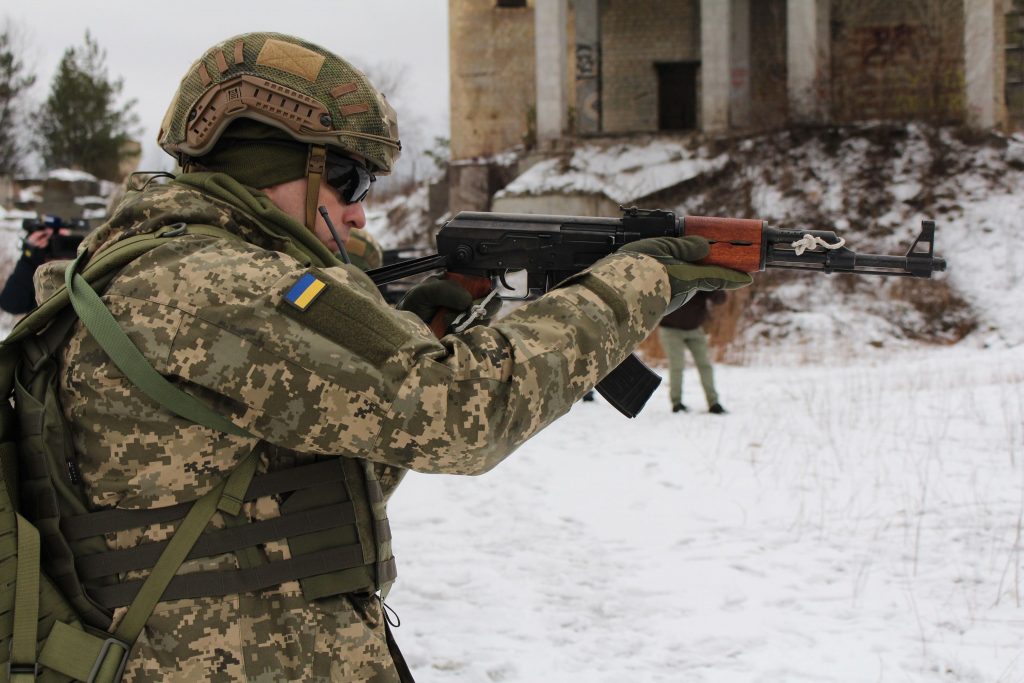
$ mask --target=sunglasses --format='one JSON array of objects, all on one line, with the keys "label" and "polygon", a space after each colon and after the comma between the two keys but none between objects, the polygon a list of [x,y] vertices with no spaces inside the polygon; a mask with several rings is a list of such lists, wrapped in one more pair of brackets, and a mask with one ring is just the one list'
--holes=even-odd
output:
[{"label": "sunglasses", "polygon": [[348,204],[361,202],[366,196],[376,178],[365,166],[354,160],[334,153],[328,153],[324,175],[325,181],[338,192],[343,200]]}]

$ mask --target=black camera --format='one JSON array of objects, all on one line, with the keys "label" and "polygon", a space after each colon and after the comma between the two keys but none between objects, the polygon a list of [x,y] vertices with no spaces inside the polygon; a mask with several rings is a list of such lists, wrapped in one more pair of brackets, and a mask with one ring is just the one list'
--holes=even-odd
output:
[{"label": "black camera", "polygon": [[47,229],[54,230],[45,248],[40,248],[31,244],[26,240],[23,247],[25,257],[42,262],[57,259],[70,259],[75,257],[79,246],[85,237],[92,229],[88,219],[74,219],[66,221],[58,216],[45,215],[40,218],[23,220],[22,227],[28,235]]}]

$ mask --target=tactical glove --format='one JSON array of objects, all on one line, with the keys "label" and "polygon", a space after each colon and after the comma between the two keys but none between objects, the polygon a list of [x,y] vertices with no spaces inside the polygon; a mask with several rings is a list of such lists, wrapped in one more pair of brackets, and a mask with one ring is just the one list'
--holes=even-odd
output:
[{"label": "tactical glove", "polygon": [[[468,311],[476,303],[470,293],[464,286],[453,280],[432,278],[417,285],[408,291],[396,307],[400,310],[411,312],[430,326],[439,311],[444,311],[444,327],[446,331],[457,318]],[[472,324],[485,323],[496,314],[501,305],[500,299],[493,298],[485,303],[486,314],[475,317]]]},{"label": "tactical glove", "polygon": [[671,313],[689,300],[696,291],[710,291],[720,289],[737,289],[750,284],[753,280],[749,274],[718,266],[700,265],[692,263],[708,256],[710,248],[706,238],[695,236],[681,238],[669,237],[648,238],[626,244],[619,251],[645,254],[653,257],[665,266],[670,280],[671,290],[671,300],[665,313]]},{"label": "tactical glove", "polygon": [[396,307],[400,310],[408,311],[414,314],[429,325],[440,309],[447,309],[453,311],[455,316],[469,309],[473,303],[473,299],[470,293],[455,281],[431,278],[411,288],[403,297]]}]

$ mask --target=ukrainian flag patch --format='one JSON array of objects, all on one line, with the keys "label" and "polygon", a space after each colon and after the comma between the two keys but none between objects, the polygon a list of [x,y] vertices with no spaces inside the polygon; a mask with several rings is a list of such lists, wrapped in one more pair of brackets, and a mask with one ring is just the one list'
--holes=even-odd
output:
[{"label": "ukrainian flag patch", "polygon": [[327,284],[322,280],[310,273],[306,273],[292,286],[285,296],[285,300],[301,311],[306,310],[321,293],[327,288]]}]

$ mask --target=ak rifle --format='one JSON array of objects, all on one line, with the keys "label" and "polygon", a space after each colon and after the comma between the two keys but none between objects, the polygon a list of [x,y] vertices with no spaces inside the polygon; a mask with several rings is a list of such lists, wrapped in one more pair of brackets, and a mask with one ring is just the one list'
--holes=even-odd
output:
[{"label": "ak rifle", "polygon": [[[930,278],[934,272],[946,270],[945,260],[934,255],[935,222],[924,220],[919,234],[904,256],[857,253],[845,246],[845,241],[832,230],[797,230],[769,227],[765,221],[754,219],[690,216],[679,218],[671,211],[624,208],[622,218],[460,212],[442,226],[436,237],[437,253],[371,270],[367,273],[378,286],[430,271],[445,270],[448,277],[459,281],[477,298],[491,290],[513,290],[506,278],[512,272],[526,271],[526,294],[514,297],[497,295],[506,300],[534,299],[553,288],[564,279],[579,272],[628,243],[650,237],[698,235],[709,240],[710,254],[698,263],[721,266],[749,273],[778,268],[823,272]],[[661,379],[633,354],[596,385],[600,394],[628,418],[637,416]]]}]

